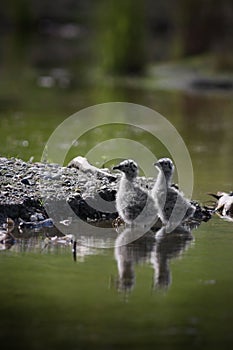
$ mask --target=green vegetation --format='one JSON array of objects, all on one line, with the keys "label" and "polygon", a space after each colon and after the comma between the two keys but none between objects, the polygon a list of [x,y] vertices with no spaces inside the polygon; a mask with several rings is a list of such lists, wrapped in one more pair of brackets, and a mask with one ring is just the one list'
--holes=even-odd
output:
[{"label": "green vegetation", "polygon": [[111,73],[117,75],[127,74],[132,73],[136,74],[141,72],[145,64],[145,45],[144,41],[145,35],[145,8],[144,3],[139,0],[133,1],[131,0],[109,1],[104,0],[98,3],[97,12],[97,35],[95,47],[95,50],[99,56],[98,63],[104,72]]}]

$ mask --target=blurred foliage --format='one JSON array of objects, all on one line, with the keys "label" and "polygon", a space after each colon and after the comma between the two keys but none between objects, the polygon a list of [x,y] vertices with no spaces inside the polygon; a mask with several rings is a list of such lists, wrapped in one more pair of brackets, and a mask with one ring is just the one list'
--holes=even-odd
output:
[{"label": "blurred foliage", "polygon": [[216,54],[216,63],[219,68],[232,68],[232,34],[233,4],[231,0],[224,0],[220,2],[213,0],[201,1],[203,0],[179,0],[178,5],[179,11],[177,21],[182,42],[181,55],[185,56],[188,55],[194,55],[205,52],[211,52]]},{"label": "blurred foliage", "polygon": [[145,30],[145,7],[143,2],[139,0],[121,0],[117,1],[111,0],[102,0],[98,3],[97,18],[97,44],[95,47],[100,60],[100,66],[108,72],[119,74],[126,73],[137,73],[142,70],[145,60],[145,50],[144,46]]},{"label": "blurred foliage", "polygon": [[148,61],[170,60],[192,55],[207,53],[215,55],[217,69],[232,69],[232,34],[233,4],[231,0],[223,0],[219,2],[212,0],[168,0],[164,1],[160,0],[155,1],[151,0],[142,1],[138,0],[121,0],[117,1],[111,0],[102,0],[95,2],[88,0],[58,0],[54,3],[46,0],[8,0],[0,10],[0,32],[13,31],[24,38],[28,35],[35,35],[47,34],[53,37],[60,33],[59,25],[66,23],[76,23],[76,30],[80,40],[76,43],[80,51],[85,50],[85,59],[94,61],[104,71],[118,74],[131,73],[137,73],[143,70]]}]

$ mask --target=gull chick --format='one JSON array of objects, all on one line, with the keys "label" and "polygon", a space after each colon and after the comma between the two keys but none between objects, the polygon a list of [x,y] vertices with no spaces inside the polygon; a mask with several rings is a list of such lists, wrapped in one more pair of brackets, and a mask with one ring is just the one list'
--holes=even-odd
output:
[{"label": "gull chick", "polygon": [[171,185],[171,182],[174,171],[174,166],[172,161],[168,158],[160,158],[154,165],[159,171],[158,177],[152,190],[152,196],[156,203],[158,210],[158,214],[162,222],[167,228],[171,227],[173,229],[193,215],[195,211],[195,207],[187,200],[179,190]]},{"label": "gull chick", "polygon": [[136,163],[132,160],[128,159],[128,160],[123,161],[118,165],[113,167],[114,170],[119,170],[123,173],[120,182],[116,197],[116,207],[119,214],[126,224],[134,225],[133,224],[145,226],[152,226],[157,220],[157,209],[155,205],[155,202],[151,195],[147,193],[148,192],[135,183],[138,173],[138,167]]}]

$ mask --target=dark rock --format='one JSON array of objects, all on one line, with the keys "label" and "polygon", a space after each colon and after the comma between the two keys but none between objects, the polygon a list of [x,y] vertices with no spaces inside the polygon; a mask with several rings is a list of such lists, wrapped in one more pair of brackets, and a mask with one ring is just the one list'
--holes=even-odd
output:
[{"label": "dark rock", "polygon": [[194,205],[196,209],[194,215],[193,219],[201,222],[202,221],[206,222],[210,220],[212,216],[214,211],[206,207],[202,207],[199,203],[195,201],[191,201],[192,205]]},{"label": "dark rock", "polygon": [[111,201],[115,201],[116,196],[116,192],[118,192],[114,189],[110,189],[106,187],[108,186],[106,186],[102,187],[97,193],[101,196],[100,197],[106,201],[111,202]]},{"label": "dark rock", "polygon": [[21,182],[26,185],[31,186],[35,184],[31,181],[31,177],[26,177],[22,179]]},{"label": "dark rock", "polygon": [[6,173],[4,176],[7,178],[12,178],[13,176],[13,174]]}]

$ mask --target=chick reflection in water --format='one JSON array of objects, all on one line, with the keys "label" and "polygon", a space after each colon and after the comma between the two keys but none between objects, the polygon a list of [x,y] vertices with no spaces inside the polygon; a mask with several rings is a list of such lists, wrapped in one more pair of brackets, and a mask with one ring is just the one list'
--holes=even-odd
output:
[{"label": "chick reflection in water", "polygon": [[[117,290],[124,292],[128,292],[132,291],[135,285],[136,278],[135,273],[135,266],[139,264],[151,264],[154,269],[153,280],[153,289],[167,289],[171,283],[170,260],[181,255],[185,249],[187,249],[193,239],[191,232],[182,228],[178,228],[171,233],[167,234],[165,226],[163,227],[155,233],[151,230],[149,231],[141,237],[140,236],[140,228],[125,228],[123,232],[117,237],[115,244],[115,258],[117,262],[118,270]],[[140,237],[140,238],[135,239],[135,237]]]},{"label": "chick reflection in water", "polygon": [[117,290],[124,292],[130,292],[134,288],[135,282],[135,265],[139,264],[148,263],[150,262],[150,257],[154,247],[155,241],[154,233],[152,231],[148,231],[147,233],[142,236],[142,229],[138,227],[129,227],[124,229],[120,235],[117,238],[115,242],[115,258],[117,262],[118,271]]},{"label": "chick reflection in water", "polygon": [[162,227],[161,229],[156,232],[156,241],[155,248],[151,256],[151,262],[154,268],[154,274],[153,285],[154,289],[167,289],[170,285],[172,280],[171,278],[170,263],[171,259],[176,258],[181,256],[184,251],[188,248],[193,238],[191,231],[180,226],[173,231],[169,233],[166,232],[166,227]]}]

